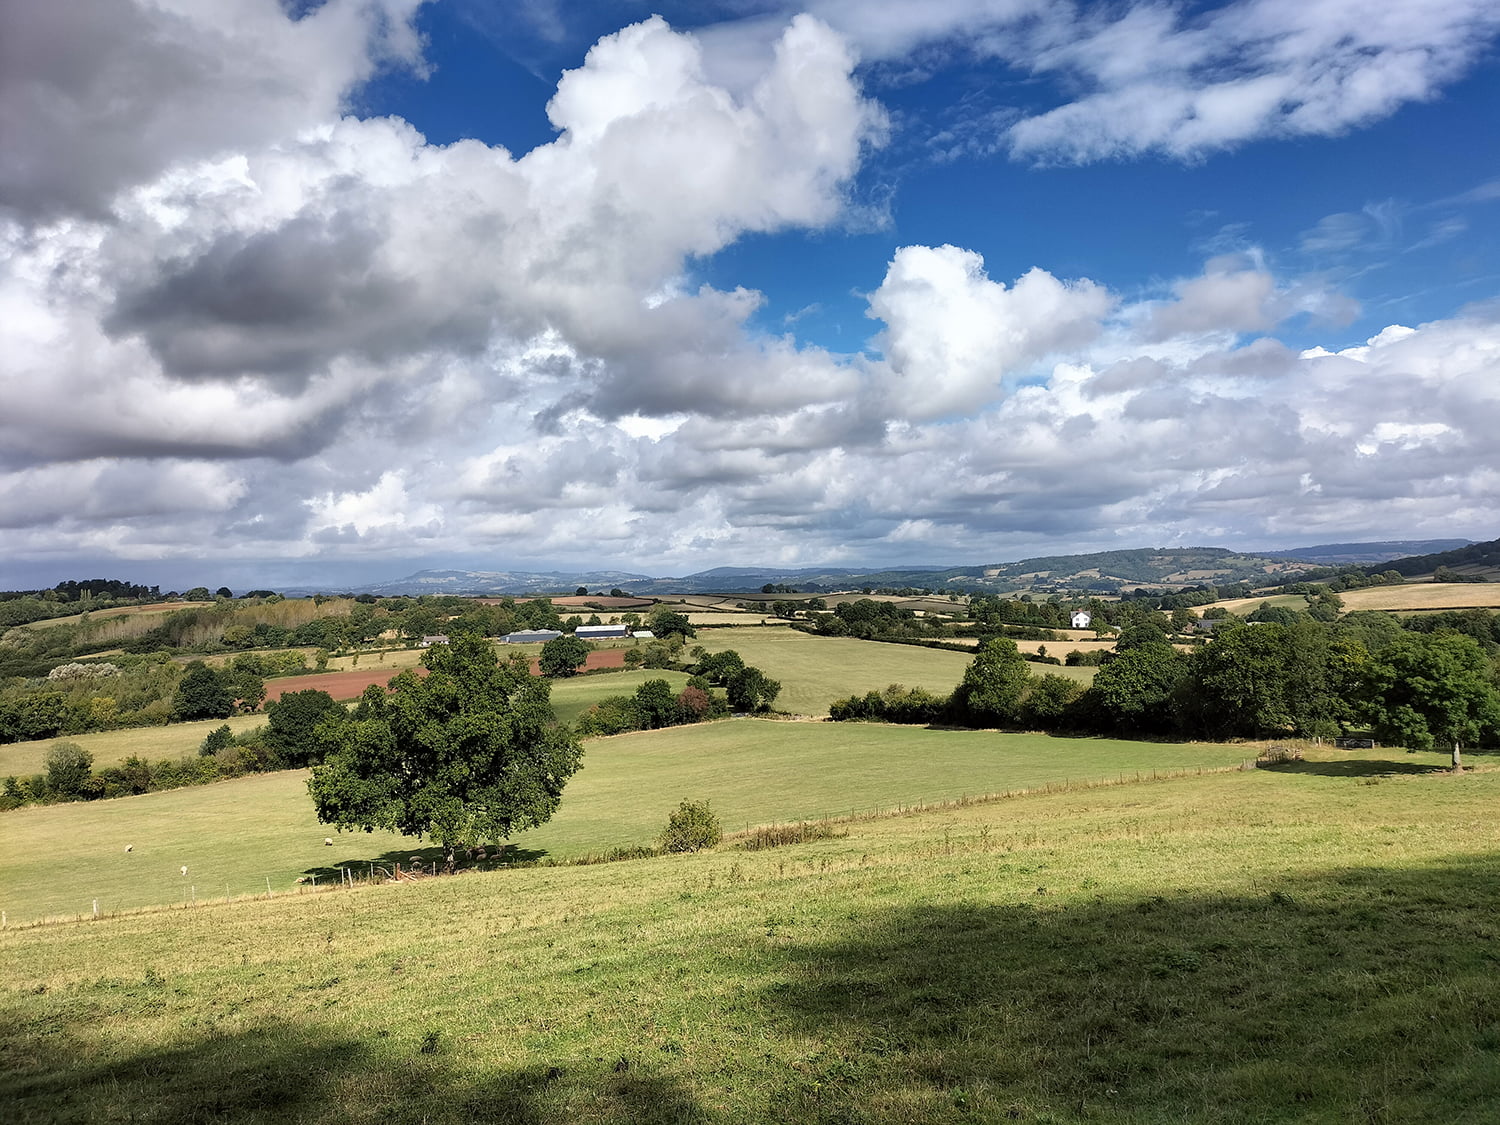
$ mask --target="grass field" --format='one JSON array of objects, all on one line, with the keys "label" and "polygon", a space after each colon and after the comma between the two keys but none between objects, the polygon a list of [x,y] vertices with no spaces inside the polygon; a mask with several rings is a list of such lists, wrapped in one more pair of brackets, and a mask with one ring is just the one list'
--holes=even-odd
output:
[{"label": "grass field", "polygon": [[774,707],[793,714],[824,716],[835,699],[885,688],[893,682],[947,694],[959,681],[973,657],[964,653],[844,638],[819,637],[789,629],[747,628],[704,631],[695,642],[712,652],[730,649],[783,684]]},{"label": "grass field", "polygon": [[1448,777],[1426,755],[1371,762],[1332,757],[1296,767],[1052,794],[854,825],[846,838],[752,853],[735,850],[584,868],[511,871],[0,932],[0,1096],[15,1121],[471,1122],[570,1123],[912,1122],[1311,1123],[1488,1123],[1500,1118],[1500,980],[1493,947],[1500,904],[1499,771]]},{"label": "grass field", "polygon": [[226,719],[127,729],[0,745],[0,778],[12,775],[23,776],[45,771],[46,751],[57,741],[75,742],[93,755],[95,769],[118,764],[133,755],[152,761],[180,758],[184,755],[196,755],[199,745],[210,732],[226,722],[236,734],[264,724],[267,718],[264,714],[237,715]]},{"label": "grass field", "polygon": [[686,673],[657,670],[636,670],[597,674],[554,680],[552,686],[551,699],[554,710],[561,721],[572,723],[587,709],[608,696],[633,694],[642,683],[654,679],[665,679],[675,691],[681,691],[689,677]]},{"label": "grass field", "polygon": [[[949,732],[873,725],[733,720],[587,742],[584,768],[571,782],[555,819],[514,841],[523,851],[565,857],[650,842],[680,798],[709,799],[730,826],[766,823],[1037,786],[1068,779],[1109,778],[1136,771],[1191,769],[1235,763],[1248,754],[1244,747],[1190,746],[975,732]],[[404,859],[420,849],[416,841],[380,834],[339,835],[317,823],[305,787],[305,771],[287,771],[185,789],[106,801],[23,808],[0,815],[0,904],[12,921],[90,909],[95,897],[104,912],[179,900],[195,885],[200,895],[264,891],[266,878],[280,892],[306,871],[389,856]]]}]

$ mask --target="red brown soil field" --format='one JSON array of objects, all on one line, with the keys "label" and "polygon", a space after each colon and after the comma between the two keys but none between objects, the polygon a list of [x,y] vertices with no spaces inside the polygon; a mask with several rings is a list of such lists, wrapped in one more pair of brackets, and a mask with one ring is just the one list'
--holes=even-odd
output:
[{"label": "red brown soil field", "polygon": [[[321,690],[327,692],[336,700],[351,700],[359,697],[368,685],[385,685],[399,670],[378,668],[369,670],[356,670],[278,678],[266,682],[266,704],[278,700],[283,693],[310,690]],[[625,649],[615,648],[592,651],[584,664],[584,670],[624,668]],[[538,660],[533,658],[531,668],[532,674],[539,674]],[[426,675],[426,668],[413,669],[420,675]]]}]

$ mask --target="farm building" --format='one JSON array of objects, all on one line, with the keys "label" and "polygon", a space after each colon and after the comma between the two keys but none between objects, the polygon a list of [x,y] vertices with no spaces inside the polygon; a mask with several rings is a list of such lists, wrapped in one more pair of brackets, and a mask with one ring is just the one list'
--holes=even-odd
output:
[{"label": "farm building", "polygon": [[654,631],[647,629],[633,631],[630,635],[636,639],[655,639]]},{"label": "farm building", "polygon": [[1074,612],[1071,616],[1071,627],[1077,629],[1086,629],[1090,627],[1092,619],[1091,614],[1086,611],[1079,610]]},{"label": "farm building", "polygon": [[429,647],[435,644],[445,644],[449,643],[449,636],[445,634],[423,636],[420,642],[420,647]]},{"label": "farm building", "polygon": [[614,638],[625,638],[628,634],[628,627],[622,624],[609,624],[607,625],[580,625],[575,630],[575,636],[584,640],[590,640]]},{"label": "farm building", "polygon": [[539,643],[544,643],[561,636],[561,632],[557,630],[522,630],[505,635],[500,639],[505,643],[518,643],[522,644]]}]

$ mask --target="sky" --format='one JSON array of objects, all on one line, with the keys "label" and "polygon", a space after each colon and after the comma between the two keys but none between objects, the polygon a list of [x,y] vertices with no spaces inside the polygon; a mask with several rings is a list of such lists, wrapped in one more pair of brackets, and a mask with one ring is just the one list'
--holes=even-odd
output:
[{"label": "sky", "polygon": [[971,565],[1048,554],[1153,546],[1293,547],[1331,541],[1500,536],[1500,7],[1491,0],[1232,0],[1226,3],[1027,0],[514,0],[0,0],[0,588],[98,576],[169,585],[357,584],[433,567],[685,574],[721,565]]}]

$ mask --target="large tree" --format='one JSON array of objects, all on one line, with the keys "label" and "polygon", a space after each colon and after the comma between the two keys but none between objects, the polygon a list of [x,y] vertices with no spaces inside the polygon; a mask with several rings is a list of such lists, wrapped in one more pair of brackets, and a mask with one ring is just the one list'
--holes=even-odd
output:
[{"label": "large tree", "polygon": [[331,716],[336,720],[344,715],[345,709],[325,691],[311,689],[287,693],[266,707],[268,719],[264,740],[274,747],[289,765],[304,766],[317,759],[323,748],[317,734],[319,725]]},{"label": "large tree", "polygon": [[1162,642],[1146,642],[1120,653],[1101,667],[1087,693],[1099,718],[1116,729],[1140,733],[1165,733],[1175,725],[1173,698],[1186,669],[1186,658],[1169,644]]},{"label": "large tree", "polygon": [[1461,745],[1495,737],[1500,730],[1500,693],[1496,690],[1493,665],[1476,640],[1469,636],[1451,633],[1434,635],[1406,634],[1375,653],[1364,667],[1364,708],[1378,739],[1413,749],[1433,749],[1438,743],[1451,747],[1453,769],[1462,769]]},{"label": "large tree", "polygon": [[547,641],[542,647],[539,658],[539,667],[542,675],[553,678],[574,676],[585,663],[591,650],[591,645],[575,636],[563,635]]},{"label": "large tree", "polygon": [[985,643],[967,669],[953,696],[954,706],[967,722],[982,726],[1008,725],[1017,721],[1022,698],[1029,684],[1030,672],[1014,641],[1004,638],[994,638]]},{"label": "large tree", "polygon": [[581,765],[582,747],[567,726],[558,724],[549,702],[550,682],[530,674],[527,658],[518,655],[500,664],[492,646],[482,638],[464,635],[425,653],[426,678],[407,670],[392,679],[390,695],[372,685],[347,721],[326,722],[319,728],[325,748],[325,761],[314,769],[308,785],[320,820],[342,829],[387,830],[418,837],[426,835],[445,850],[451,871],[457,847],[506,841],[513,834],[546,822],[558,806],[565,783]]},{"label": "large tree", "polygon": [[227,717],[234,712],[235,698],[222,674],[199,660],[189,663],[174,695],[172,710],[173,718],[180,721]]}]

